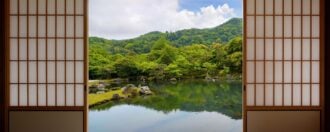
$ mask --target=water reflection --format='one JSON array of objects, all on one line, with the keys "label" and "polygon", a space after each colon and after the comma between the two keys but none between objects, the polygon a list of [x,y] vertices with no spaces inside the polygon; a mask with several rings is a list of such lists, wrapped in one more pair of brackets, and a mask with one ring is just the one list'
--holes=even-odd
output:
[{"label": "water reflection", "polygon": [[89,128],[91,132],[106,132],[110,131],[119,132],[170,132],[211,132],[215,131],[219,132],[238,132],[242,131],[242,119],[241,121],[242,111],[241,109],[242,105],[241,82],[210,82],[202,80],[185,80],[174,84],[166,82],[155,82],[147,84],[156,93],[153,96],[139,97],[117,102],[111,102],[92,108],[89,113]]}]

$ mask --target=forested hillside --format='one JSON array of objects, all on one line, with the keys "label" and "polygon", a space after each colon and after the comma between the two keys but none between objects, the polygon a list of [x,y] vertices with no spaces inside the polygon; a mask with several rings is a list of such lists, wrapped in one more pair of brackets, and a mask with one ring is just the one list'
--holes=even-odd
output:
[{"label": "forested hillside", "polygon": [[242,70],[241,71],[242,59],[242,19],[238,18],[234,18],[217,27],[205,29],[188,29],[175,32],[168,32],[164,33],[160,32],[152,32],[133,39],[125,40],[111,40],[95,37],[89,37],[89,67],[90,79],[101,79],[118,78],[116,77],[133,79],[144,78],[149,80],[178,78],[204,78],[229,77],[240,78]]}]

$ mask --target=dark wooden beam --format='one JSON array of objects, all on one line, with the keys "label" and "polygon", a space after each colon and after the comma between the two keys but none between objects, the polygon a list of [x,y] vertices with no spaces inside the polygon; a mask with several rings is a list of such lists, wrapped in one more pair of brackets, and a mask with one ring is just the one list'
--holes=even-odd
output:
[{"label": "dark wooden beam", "polygon": [[5,18],[5,0],[2,0],[0,6],[1,11],[0,32],[1,30],[0,35],[0,131],[6,131],[4,130],[5,122],[5,110],[4,112],[5,106],[5,69],[4,65],[5,59],[5,30],[5,26],[4,22]]},{"label": "dark wooden beam", "polygon": [[330,83],[330,44],[330,24],[329,26],[330,20],[329,21],[330,15],[330,10],[329,5],[330,7],[330,1],[328,0],[324,0],[325,2],[323,6],[324,6],[325,11],[325,23],[324,21],[325,29],[325,50],[324,48],[325,52],[325,90],[325,125],[324,123],[325,128],[325,132],[330,132],[330,125],[328,124],[330,121]]}]

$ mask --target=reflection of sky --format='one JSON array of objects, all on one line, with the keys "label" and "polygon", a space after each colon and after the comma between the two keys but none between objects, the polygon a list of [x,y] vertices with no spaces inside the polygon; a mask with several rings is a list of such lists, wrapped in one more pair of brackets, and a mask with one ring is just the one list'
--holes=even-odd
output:
[{"label": "reflection of sky", "polygon": [[242,120],[235,120],[231,118],[220,113],[214,112],[195,112],[173,111],[166,114],[140,106],[126,105],[118,105],[120,106],[115,106],[110,109],[103,111],[89,111],[89,128],[90,132],[151,132],[242,132]]}]

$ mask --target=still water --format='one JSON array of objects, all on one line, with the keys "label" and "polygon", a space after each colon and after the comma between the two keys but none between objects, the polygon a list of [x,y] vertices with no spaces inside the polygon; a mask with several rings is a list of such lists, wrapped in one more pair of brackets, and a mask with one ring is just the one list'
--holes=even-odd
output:
[{"label": "still water", "polygon": [[[91,108],[89,112],[89,131],[92,132],[242,132],[242,93],[241,82],[233,81],[221,81],[191,80],[187,80],[174,83],[166,82],[155,82],[141,85],[148,85],[155,94],[150,96],[138,97],[127,100],[112,102]],[[133,83],[134,84],[139,85],[138,81]]]}]

